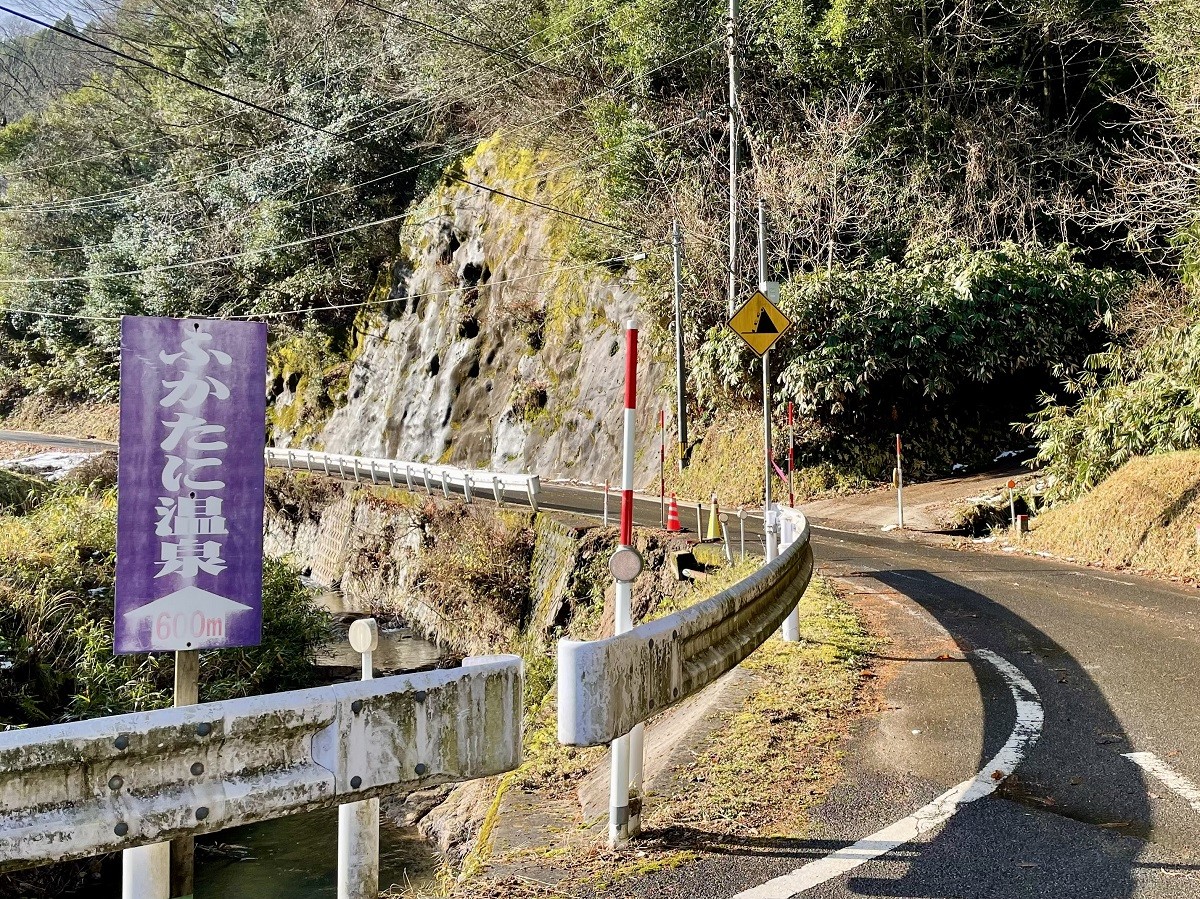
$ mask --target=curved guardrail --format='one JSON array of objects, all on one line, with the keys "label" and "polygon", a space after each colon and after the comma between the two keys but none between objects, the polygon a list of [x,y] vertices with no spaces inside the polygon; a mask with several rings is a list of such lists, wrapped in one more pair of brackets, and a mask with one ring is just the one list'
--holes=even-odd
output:
[{"label": "curved guardrail", "polygon": [[526,498],[533,510],[537,512],[540,489],[539,476],[466,469],[443,465],[270,447],[265,450],[266,464],[271,467],[311,471],[358,482],[366,479],[375,484],[383,484],[412,491],[423,489],[430,493],[439,489],[447,499],[454,492],[470,503],[475,495],[490,492],[497,503],[504,503],[507,494],[519,494]]},{"label": "curved guardrail", "polygon": [[802,514],[788,510],[773,513],[780,516],[785,546],[778,557],[747,578],[702,603],[607,639],[583,642],[563,639],[558,642],[558,737],[563,744],[581,746],[602,745],[630,732],[636,725],[704,688],[741,662],[777,629],[795,608],[811,579],[813,562],[808,523]]}]

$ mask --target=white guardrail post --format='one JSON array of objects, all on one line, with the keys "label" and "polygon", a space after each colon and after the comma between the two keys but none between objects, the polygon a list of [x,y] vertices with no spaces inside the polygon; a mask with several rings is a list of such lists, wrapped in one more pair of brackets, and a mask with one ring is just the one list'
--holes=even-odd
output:
[{"label": "white guardrail post", "polygon": [[524,494],[534,512],[539,511],[540,479],[538,475],[513,474],[478,470],[472,470],[379,458],[359,457],[304,451],[301,458],[294,450],[267,448],[265,455],[267,466],[295,470],[301,468],[359,482],[366,477],[373,483],[397,487],[397,471],[402,466],[406,490],[415,492],[413,465],[417,466],[420,483],[428,495],[433,495],[435,486],[440,487],[443,496],[448,499],[457,492],[469,503],[474,501],[476,492],[490,483],[497,503],[503,505],[505,491]]},{"label": "white guardrail post", "polygon": [[[379,899],[379,798],[374,798],[340,805],[338,811],[338,854],[337,891],[338,899]],[[348,637],[353,649],[361,654],[361,680],[368,681],[373,680],[373,653],[378,645],[378,624],[372,617],[355,621],[350,626]]]},{"label": "white guardrail post", "polygon": [[605,639],[590,641],[559,640],[558,647],[558,737],[564,745],[585,746],[605,745],[630,732],[637,725],[716,681],[754,651],[793,613],[812,576],[813,562],[808,523],[800,513],[784,509],[780,514],[792,522],[784,537],[791,537],[777,557],[750,576],[702,603]]},{"label": "white guardrail post", "polygon": [[[206,833],[302,811],[367,800],[395,790],[410,790],[509,772],[521,764],[523,666],[519,656],[502,656],[468,668],[428,672],[0,733],[0,871],[168,842],[175,837]],[[127,877],[137,882],[154,874],[134,864]]]},{"label": "white guardrail post", "polygon": [[[777,519],[779,530],[779,548],[781,552],[785,550],[797,540],[797,513],[790,509],[785,513],[777,513]],[[782,639],[786,642],[799,642],[799,620],[798,611],[794,606],[782,624]],[[807,535],[807,523],[805,522],[804,529]]]}]

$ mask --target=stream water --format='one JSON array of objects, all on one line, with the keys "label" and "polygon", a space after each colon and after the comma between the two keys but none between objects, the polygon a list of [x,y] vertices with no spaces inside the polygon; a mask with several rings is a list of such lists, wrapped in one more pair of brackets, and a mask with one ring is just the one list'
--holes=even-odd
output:
[{"label": "stream water", "polygon": [[[337,808],[329,808],[224,830],[197,839],[194,899],[336,899]],[[380,838],[380,887],[431,884],[438,862],[435,852],[414,828],[397,826],[381,819]],[[437,646],[404,629],[382,631],[374,659],[376,669],[394,673],[429,667],[441,657]],[[324,664],[357,668],[361,659],[343,637],[320,662]],[[119,863],[107,865],[101,890],[87,892],[88,896],[120,898],[120,868]],[[331,611],[340,612],[338,598],[330,596],[322,601]]]},{"label": "stream water", "polygon": [[[194,899],[233,899],[238,896],[259,899],[336,899],[337,808],[330,808],[222,831],[199,841]],[[428,883],[438,863],[434,851],[414,828],[404,828],[380,821],[380,888]],[[429,667],[440,658],[438,647],[403,628],[381,631],[373,660],[376,669],[394,673]],[[359,667],[360,657],[344,638],[335,643],[322,662],[330,665]],[[322,604],[334,612],[345,611],[337,594],[322,596]]]}]

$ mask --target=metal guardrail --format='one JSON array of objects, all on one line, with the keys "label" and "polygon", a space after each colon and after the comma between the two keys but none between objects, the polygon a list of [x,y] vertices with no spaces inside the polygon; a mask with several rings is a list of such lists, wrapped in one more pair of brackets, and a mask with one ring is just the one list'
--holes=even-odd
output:
[{"label": "metal guardrail", "polygon": [[361,482],[365,478],[375,484],[383,484],[412,491],[423,489],[431,494],[439,489],[447,499],[453,491],[470,503],[475,495],[491,492],[496,504],[504,503],[506,493],[521,493],[536,512],[540,490],[540,476],[464,469],[451,466],[288,449],[267,448],[265,453],[267,466],[295,470],[306,470]]},{"label": "metal guardrail", "polygon": [[415,788],[488,776],[515,769],[521,763],[523,662],[515,655],[472,660],[470,667],[401,676],[0,733],[0,871],[110,852],[372,797],[400,787]]},{"label": "metal guardrail", "polygon": [[741,662],[777,629],[797,604],[812,577],[813,565],[808,523],[800,513],[787,510],[771,514],[780,515],[783,545],[779,556],[748,577],[704,602],[607,639],[583,642],[563,639],[558,642],[558,738],[565,745],[588,746],[606,744],[631,731],[636,725],[707,686]]}]

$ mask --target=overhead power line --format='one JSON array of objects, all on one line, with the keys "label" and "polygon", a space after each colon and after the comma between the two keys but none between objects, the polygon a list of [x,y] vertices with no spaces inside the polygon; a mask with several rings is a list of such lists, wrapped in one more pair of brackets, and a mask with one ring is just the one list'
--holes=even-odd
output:
[{"label": "overhead power line", "polygon": [[[451,295],[462,288],[457,287],[406,295],[402,298],[376,299],[255,314],[240,314],[225,317],[240,320],[260,320],[295,315],[304,315],[316,312],[332,311],[386,304],[403,300],[421,299]],[[489,281],[485,286],[494,287],[506,285],[550,275],[556,275],[584,269],[603,266],[610,263],[645,258],[645,253],[632,253],[605,259],[555,267],[500,280]],[[121,319],[117,316],[98,316],[79,313],[60,313],[41,310],[0,306],[0,314],[26,315],[90,321],[115,322]]]},{"label": "overhead power line", "polygon": [[87,37],[82,34],[62,28],[29,15],[11,7],[0,5],[1,11],[22,19],[46,29],[84,43],[118,57],[155,71],[193,87],[290,123],[340,139],[346,139],[342,135],[306,121],[200,82],[160,66],[153,62],[111,47]]},{"label": "overhead power line", "polygon": [[[231,261],[260,253],[287,249],[342,235],[380,226],[403,219],[406,214],[400,214],[268,247],[252,249],[230,254],[178,263],[112,272],[79,275],[55,276],[27,279],[0,279],[0,285],[22,285],[79,282],[134,276],[155,272],[180,270],[208,264]],[[651,239],[648,235],[525,198],[458,176],[450,176],[462,183],[511,200],[573,219],[646,240]],[[664,63],[647,74],[652,73],[698,53],[719,42],[714,39]],[[555,119],[569,111],[581,107],[587,102],[587,98],[537,121],[520,127],[530,127]],[[621,85],[600,90],[597,94],[614,92],[631,83],[632,78]]]},{"label": "overhead power line", "polygon": [[513,53],[503,48],[493,47],[454,33],[424,21],[378,5],[370,0],[351,0],[356,4],[376,11],[393,18],[429,31],[451,41],[480,50],[484,52],[547,71],[560,76],[578,80],[580,76],[572,72],[533,59],[527,55]]},{"label": "overhead power line", "polygon": [[[402,298],[359,301],[293,310],[284,310],[256,315],[235,315],[230,318],[245,319],[276,318],[291,315],[365,307],[409,300],[451,295],[462,288],[459,287],[406,295]],[[601,266],[614,262],[644,259],[646,254],[642,252],[637,252],[595,261],[583,262],[571,265],[559,265],[553,268],[499,280],[488,281],[485,287],[496,287],[541,277]]]},{"label": "overhead power line", "polygon": [[[23,212],[72,213],[94,209],[122,201],[126,197],[152,191],[157,185],[154,180],[146,183],[92,195],[71,198],[49,203],[0,206],[0,212]],[[233,159],[207,166],[186,176],[190,178],[231,168],[236,162],[266,155],[272,152],[272,146],[252,150]],[[548,47],[559,53],[576,49],[582,44],[561,45],[574,39],[584,28],[580,27],[554,40]],[[385,51],[365,62],[340,70],[337,74],[359,70],[371,62],[377,62],[387,55]],[[499,84],[509,83],[526,74],[539,64],[534,61],[531,66],[502,80]],[[366,115],[397,101],[387,100],[356,114]],[[275,143],[274,148],[281,149],[296,142],[300,138],[291,138]],[[436,97],[422,98],[406,111],[411,111],[418,105],[431,105]],[[348,137],[366,125],[356,125],[343,131],[341,136]],[[532,39],[547,29],[543,30],[511,44],[509,49]],[[186,188],[182,187],[169,189],[160,194],[164,196],[181,192]],[[476,98],[482,94],[485,85],[480,84],[470,99]],[[95,158],[122,152],[128,147],[99,154]],[[43,168],[50,168],[71,165],[80,160],[74,160]],[[367,137],[378,137],[394,126],[372,133]],[[602,22],[615,13],[611,12],[596,21]],[[230,114],[210,121],[220,121],[234,116]],[[57,250],[34,250],[30,252],[56,252]],[[86,248],[82,246],[62,249],[82,249]],[[309,84],[316,84],[325,79],[319,79]],[[24,172],[13,172],[8,175],[22,174]],[[42,169],[32,169],[27,171],[38,171]]]},{"label": "overhead power line", "polygon": [[646,234],[570,212],[560,208],[517,196],[487,185],[476,182],[462,176],[450,175],[454,180],[498,196],[520,203],[552,212],[567,217],[622,233],[641,238],[647,238]]}]

